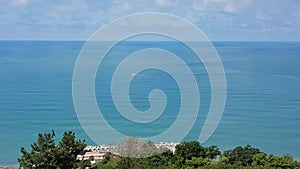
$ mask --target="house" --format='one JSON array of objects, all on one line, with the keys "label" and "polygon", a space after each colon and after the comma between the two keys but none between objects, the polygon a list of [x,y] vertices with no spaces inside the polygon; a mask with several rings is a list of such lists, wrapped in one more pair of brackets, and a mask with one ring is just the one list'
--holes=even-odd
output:
[{"label": "house", "polygon": [[93,164],[98,162],[106,158],[105,157],[105,156],[107,152],[106,150],[102,150],[98,151],[95,151],[87,152],[83,155],[79,155],[77,156],[77,160],[91,160],[92,165]]}]

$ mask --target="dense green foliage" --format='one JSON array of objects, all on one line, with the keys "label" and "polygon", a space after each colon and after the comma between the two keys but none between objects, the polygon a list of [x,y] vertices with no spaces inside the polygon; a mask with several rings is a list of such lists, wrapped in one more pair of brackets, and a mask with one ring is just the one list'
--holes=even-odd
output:
[{"label": "dense green foliage", "polygon": [[56,133],[52,132],[53,133],[38,134],[38,140],[31,145],[31,152],[26,151],[24,147],[21,148],[22,157],[18,160],[21,167],[25,168],[48,169],[53,169],[62,168],[60,169],[72,168],[75,164],[77,155],[81,153],[86,145],[84,142],[75,140],[75,134],[70,131],[64,133],[63,137],[57,146],[55,143],[54,138]]},{"label": "dense green foliage", "polygon": [[248,145],[244,147],[239,146],[235,148],[232,150],[225,151],[223,155],[228,158],[228,162],[231,164],[239,164],[244,166],[248,166],[252,164],[253,160],[253,156],[257,154],[261,153],[259,149],[251,147],[252,146]]},{"label": "dense green foliage", "polygon": [[155,168],[164,169],[235,169],[300,169],[300,162],[295,161],[292,157],[288,156],[280,156],[268,155],[260,151],[259,149],[251,147],[250,145],[243,147],[239,146],[231,150],[224,151],[223,155],[217,146],[204,147],[199,144],[201,143],[194,141],[191,142],[184,142],[176,146],[176,150],[174,154],[170,151],[165,152],[151,157],[139,158],[117,157],[114,155],[110,154],[106,156],[107,159],[100,162],[96,164],[91,166],[91,168],[98,169],[157,169]]},{"label": "dense green foliage", "polygon": [[[290,156],[276,156],[262,152],[258,149],[248,145],[244,147],[239,146],[231,150],[227,150],[222,153],[217,146],[203,147],[198,141],[185,142],[178,144],[174,153],[169,150],[165,150],[157,149],[152,141],[142,141],[136,138],[126,138],[118,147],[124,153],[119,156],[112,153],[107,153],[105,159],[95,164],[91,164],[90,160],[82,161],[76,161],[76,156],[81,153],[86,145],[83,142],[75,140],[75,134],[71,132],[65,132],[61,141],[56,146],[53,139],[56,134],[39,134],[36,142],[31,145],[32,151],[28,152],[23,148],[21,148],[22,157],[18,160],[21,167],[28,168],[52,169],[57,168],[63,169],[80,168],[84,168],[88,167],[92,169],[178,169],[300,169],[300,162],[296,161]],[[141,158],[130,158],[133,156]],[[138,150],[136,152],[132,150]]]},{"label": "dense green foliage", "polygon": [[300,162],[295,161],[292,157],[288,156],[280,156],[268,155],[260,151],[259,149],[251,147],[250,145],[243,147],[239,146],[231,150],[224,151],[223,155],[217,146],[202,147],[199,142],[193,141],[191,142],[184,142],[176,146],[176,150],[174,154],[170,151],[165,152],[154,156],[142,158],[111,157],[112,154],[106,156],[108,160],[104,160],[90,167],[96,169],[109,169],[107,168],[116,169],[157,169],[155,168],[164,169],[300,169]]},{"label": "dense green foliage", "polygon": [[[125,158],[127,157],[110,158],[110,160],[104,160],[90,167],[96,169],[158,169],[156,168],[163,169],[300,169],[300,163],[294,160],[289,156],[281,156],[267,155],[263,153],[256,154],[252,157],[253,163],[244,166],[240,161],[231,164],[228,157],[224,156],[217,160],[206,157],[191,157],[191,159],[188,159],[168,151],[161,154],[155,156],[144,158]],[[248,149],[244,147],[243,149]]]}]

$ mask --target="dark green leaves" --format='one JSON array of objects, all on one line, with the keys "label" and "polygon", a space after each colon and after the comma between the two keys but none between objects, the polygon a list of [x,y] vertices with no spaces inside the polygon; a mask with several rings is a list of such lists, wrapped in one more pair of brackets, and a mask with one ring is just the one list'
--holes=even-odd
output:
[{"label": "dark green leaves", "polygon": [[65,132],[62,139],[56,147],[54,140],[55,132],[50,133],[38,134],[38,140],[31,145],[31,152],[26,151],[24,147],[21,148],[22,158],[18,159],[20,167],[27,168],[46,169],[69,168],[73,168],[74,163],[76,162],[76,158],[78,154],[82,152],[85,146],[86,146],[84,142],[75,140],[75,134],[71,131]]}]

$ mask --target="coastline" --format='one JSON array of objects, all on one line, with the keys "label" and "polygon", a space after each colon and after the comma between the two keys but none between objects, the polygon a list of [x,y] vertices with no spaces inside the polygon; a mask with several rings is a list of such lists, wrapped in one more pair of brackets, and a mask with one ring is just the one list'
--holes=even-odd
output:
[{"label": "coastline", "polygon": [[[85,152],[87,152],[83,155],[78,155],[76,159],[80,161],[90,159],[90,158],[92,155],[94,159],[95,157],[95,162],[98,162],[104,159],[106,153],[111,153],[117,155],[121,155],[119,154],[121,153],[116,151],[117,145],[105,145],[103,144],[99,145],[87,145],[84,149]],[[154,144],[156,148],[161,149],[159,148],[167,149],[174,153],[175,153],[176,146],[181,143],[169,142],[160,142]],[[15,163],[17,164],[10,164],[6,165],[1,164],[0,169],[19,169],[19,163]],[[291,156],[294,160],[300,162],[300,157],[295,157]]]},{"label": "coastline", "polygon": [[[299,110],[299,70],[298,66],[299,60],[299,42],[213,42],[222,58],[230,84],[228,88],[228,105],[225,110],[223,120],[217,130],[206,145],[216,144],[223,150],[232,148],[236,145],[244,145],[248,143],[263,148],[265,152],[279,155],[290,154],[295,160],[300,161],[299,146],[299,122],[297,117]],[[75,56],[79,50],[82,42],[15,42],[1,41],[1,55],[7,55],[1,63],[2,81],[1,85],[3,90],[0,96],[2,112],[1,117],[2,126],[1,139],[10,141],[1,142],[0,147],[2,152],[0,166],[7,166],[18,167],[17,159],[22,145],[28,145],[35,139],[36,133],[46,131],[52,128],[57,129],[59,134],[66,129],[75,131],[79,138],[90,140],[81,128],[74,113],[68,85],[72,75],[72,65],[75,61]],[[195,127],[189,138],[194,139],[200,127]],[[28,58],[13,51],[23,51]],[[28,68],[40,66],[38,72]],[[64,64],[57,64],[56,60],[62,60]],[[200,102],[208,103],[204,96]],[[55,81],[62,81],[61,85],[57,86]],[[41,54],[48,54],[43,57],[37,57]],[[53,91],[58,91],[57,95],[53,95]],[[271,57],[273,64],[268,64]],[[10,76],[6,76],[7,72],[11,72]],[[201,126],[201,119],[199,115],[199,123]],[[50,67],[56,65],[55,70]],[[26,59],[33,60],[27,63]],[[41,47],[36,49],[36,45]],[[24,64],[20,68],[20,63]],[[258,67],[258,71],[253,68]],[[7,93],[13,97],[8,97]],[[24,112],[24,116],[19,115]],[[12,116],[17,118],[12,120]],[[56,72],[51,74],[48,72]],[[14,139],[17,137],[22,139]],[[28,102],[21,101],[28,100]]]}]

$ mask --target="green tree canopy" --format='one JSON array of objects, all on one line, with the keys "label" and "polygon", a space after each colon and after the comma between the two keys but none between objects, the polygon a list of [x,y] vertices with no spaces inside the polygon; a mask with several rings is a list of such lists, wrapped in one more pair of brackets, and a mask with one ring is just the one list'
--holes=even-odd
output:
[{"label": "green tree canopy", "polygon": [[179,157],[183,157],[185,159],[191,160],[193,156],[194,157],[205,157],[205,148],[201,146],[199,142],[195,141],[190,141],[192,142],[184,142],[180,144],[176,145],[175,155]]},{"label": "green tree canopy", "polygon": [[227,157],[229,162],[229,163],[234,164],[240,164],[244,166],[250,166],[252,164],[253,160],[253,156],[262,152],[259,149],[251,147],[252,146],[248,145],[244,147],[239,146],[235,148],[232,150],[228,150],[224,152],[223,156]]},{"label": "green tree canopy", "polygon": [[205,148],[205,158],[214,159],[218,156],[221,155],[221,152],[217,146],[213,145],[212,146],[206,147]]},{"label": "green tree canopy", "polygon": [[26,168],[47,169],[72,168],[76,161],[77,155],[81,153],[86,145],[83,141],[75,141],[75,134],[71,131],[65,132],[62,139],[56,147],[54,139],[56,133],[45,133],[44,134],[40,133],[38,135],[38,140],[31,145],[31,150],[29,153],[23,146],[21,149],[22,157],[18,160],[21,167]]}]

